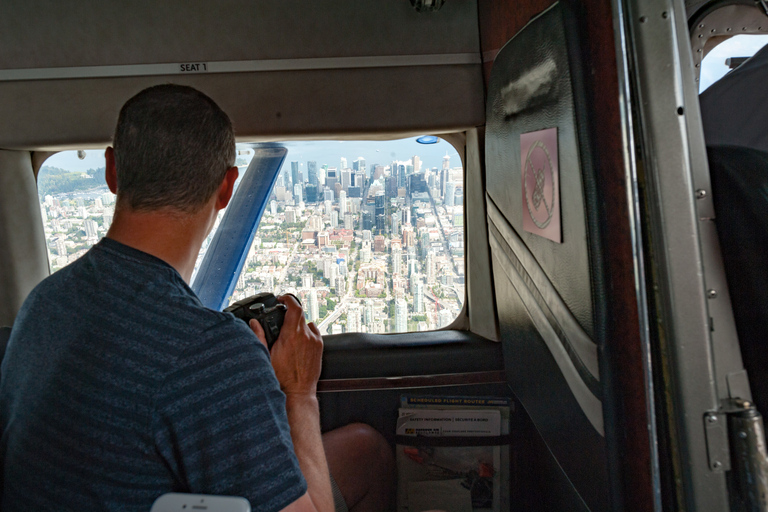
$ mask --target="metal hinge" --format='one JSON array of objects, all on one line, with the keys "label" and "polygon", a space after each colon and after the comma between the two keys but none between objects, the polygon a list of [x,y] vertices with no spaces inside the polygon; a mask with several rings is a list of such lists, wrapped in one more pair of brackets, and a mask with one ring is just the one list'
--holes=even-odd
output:
[{"label": "metal hinge", "polygon": [[719,411],[708,411],[704,416],[704,424],[707,444],[708,458],[710,470],[717,473],[730,472],[728,476],[731,506],[732,510],[742,511],[768,511],[768,457],[765,444],[765,432],[762,417],[753,404],[749,401],[736,398],[725,400]]}]

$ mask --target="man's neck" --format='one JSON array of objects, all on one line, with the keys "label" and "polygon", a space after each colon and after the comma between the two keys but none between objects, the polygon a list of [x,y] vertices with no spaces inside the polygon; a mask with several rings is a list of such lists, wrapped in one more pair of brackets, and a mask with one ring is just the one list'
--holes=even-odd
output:
[{"label": "man's neck", "polygon": [[127,208],[117,207],[113,221],[106,236],[111,239],[159,258],[175,268],[186,282],[190,282],[195,263],[202,244],[216,216],[205,209],[195,214],[163,210],[155,211],[137,211]]}]

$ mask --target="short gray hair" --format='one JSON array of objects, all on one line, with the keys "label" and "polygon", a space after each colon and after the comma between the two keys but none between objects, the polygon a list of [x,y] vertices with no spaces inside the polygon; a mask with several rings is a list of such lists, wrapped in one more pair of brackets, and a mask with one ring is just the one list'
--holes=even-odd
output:
[{"label": "short gray hair", "polygon": [[118,201],[136,210],[149,211],[169,208],[192,214],[209,201],[221,183],[228,169],[235,164],[235,140],[231,121],[212,99],[194,88],[167,83],[143,90],[126,102],[120,112],[113,142],[117,176]]}]

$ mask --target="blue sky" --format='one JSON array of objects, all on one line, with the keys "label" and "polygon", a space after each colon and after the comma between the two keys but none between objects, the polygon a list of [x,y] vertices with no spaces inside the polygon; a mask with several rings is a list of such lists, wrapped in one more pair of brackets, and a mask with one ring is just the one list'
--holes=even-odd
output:
[{"label": "blue sky", "polygon": [[[394,160],[407,160],[415,155],[419,156],[424,166],[441,168],[446,151],[451,157],[451,167],[460,167],[460,159],[453,146],[442,140],[435,144],[425,145],[416,143],[414,138],[393,141],[316,141],[288,142],[284,144],[289,150],[284,166],[289,167],[291,161],[300,161],[302,169],[306,169],[306,161],[317,160],[319,167],[326,163],[331,167],[340,167],[340,157],[347,158],[348,166],[352,167],[352,162],[359,157],[365,158],[368,169],[374,164],[388,165]],[[49,158],[45,164],[73,171],[80,171],[104,166],[104,150],[86,150],[85,158],[81,161],[74,150],[61,152]]]}]

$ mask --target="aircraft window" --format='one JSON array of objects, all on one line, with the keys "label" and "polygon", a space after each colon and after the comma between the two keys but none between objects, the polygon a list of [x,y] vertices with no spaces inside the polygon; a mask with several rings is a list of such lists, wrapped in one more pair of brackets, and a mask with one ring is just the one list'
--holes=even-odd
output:
[{"label": "aircraft window", "polygon": [[[415,138],[395,141],[319,141],[285,143],[288,151],[232,296],[232,302],[261,291],[299,295],[309,320],[315,321],[324,335],[345,332],[387,333],[432,330],[447,326],[459,315],[465,295],[463,171],[460,158],[451,144],[441,140],[433,144],[418,144]],[[50,157],[39,170],[38,189],[52,273],[74,261],[106,234],[114,213],[114,197],[105,183],[103,150],[64,151]],[[237,162],[242,178],[254,154],[248,145],[238,145]],[[197,259],[200,264],[225,211],[221,212]]]},{"label": "aircraft window", "polygon": [[699,93],[703,92],[711,85],[740,64],[744,58],[751,57],[764,46],[768,43],[768,36],[762,35],[750,35],[745,34],[732,37],[721,43],[711,50],[702,61],[699,88]]},{"label": "aircraft window", "polygon": [[302,300],[308,319],[316,322],[322,334],[349,332],[388,333],[439,329],[451,323],[461,310],[465,293],[463,171],[460,157],[451,145],[441,140],[434,144],[418,144],[414,138],[394,141],[318,141],[285,143],[288,151],[231,300],[235,301],[261,291],[296,294]]},{"label": "aircraft window", "polygon": [[66,151],[58,153],[48,158],[39,171],[37,183],[48,253],[48,258],[51,272],[55,272],[80,257],[105,234],[111,223],[114,210],[114,195],[109,191],[105,179],[105,162],[103,150],[88,150],[86,151]]},{"label": "aircraft window", "polygon": [[[108,188],[105,179],[105,165],[104,150],[63,151],[49,157],[40,169],[37,180],[41,211],[47,243],[49,266],[52,273],[71,263],[82,255],[105,235],[112,221],[115,197]],[[238,146],[238,154],[236,163],[243,174],[250,160],[248,150]]]}]

